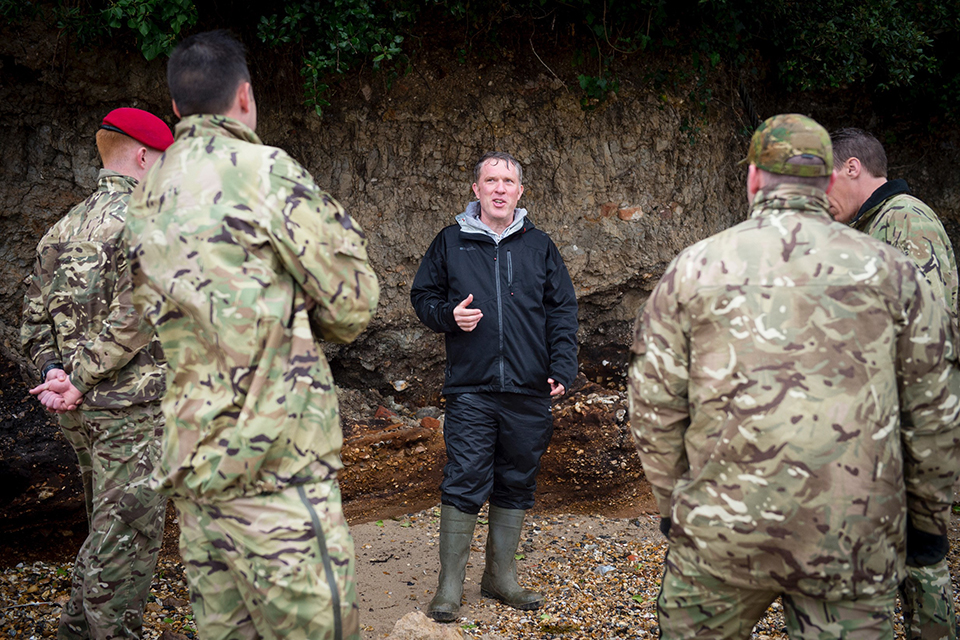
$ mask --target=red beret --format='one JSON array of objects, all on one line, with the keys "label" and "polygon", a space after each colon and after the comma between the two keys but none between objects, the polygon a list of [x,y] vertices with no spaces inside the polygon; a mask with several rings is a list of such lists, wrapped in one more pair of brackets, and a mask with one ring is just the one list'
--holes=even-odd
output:
[{"label": "red beret", "polygon": [[145,145],[163,152],[174,140],[169,128],[160,118],[146,111],[135,108],[116,108],[105,116],[100,128],[115,131],[129,136]]}]

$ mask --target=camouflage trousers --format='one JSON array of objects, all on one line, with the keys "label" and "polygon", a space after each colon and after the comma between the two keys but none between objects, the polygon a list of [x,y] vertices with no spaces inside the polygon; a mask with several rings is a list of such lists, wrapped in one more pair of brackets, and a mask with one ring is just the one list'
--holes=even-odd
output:
[{"label": "camouflage trousers", "polygon": [[190,590],[192,606],[200,637],[206,640],[360,640],[356,590],[354,543],[342,512],[339,486],[336,479],[289,488],[277,493],[235,499],[205,506],[188,500],[173,499],[180,515],[180,549]]},{"label": "camouflage trousers", "polygon": [[904,620],[905,640],[957,640],[954,602],[950,575],[947,560],[944,559],[934,565],[919,567],[907,566],[907,577],[901,585],[899,590]]},{"label": "camouflage trousers", "polygon": [[746,589],[729,585],[702,571],[694,560],[695,554],[671,543],[666,559],[661,591],[657,603],[661,639],[750,639],[754,627],[778,596],[782,598],[787,630],[791,640],[894,640],[893,617],[896,599],[895,589],[878,596],[853,600],[823,600],[795,594],[785,594],[779,591]]},{"label": "camouflage trousers", "polygon": [[62,611],[58,634],[59,640],[87,640],[140,639],[143,613],[162,541],[166,499],[148,487],[158,457],[164,422],[159,402],[116,410],[76,411],[60,414],[62,432],[77,453],[83,484],[89,531],[76,559],[70,597]]}]

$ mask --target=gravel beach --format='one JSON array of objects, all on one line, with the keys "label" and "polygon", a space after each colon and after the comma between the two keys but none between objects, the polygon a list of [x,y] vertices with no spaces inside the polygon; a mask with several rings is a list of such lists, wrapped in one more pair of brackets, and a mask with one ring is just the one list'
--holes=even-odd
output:
[{"label": "gravel beach", "polygon": [[[646,515],[624,518],[571,514],[532,513],[527,519],[517,562],[524,585],[546,593],[546,606],[535,612],[515,611],[480,595],[479,583],[483,567],[483,546],[487,532],[485,516],[481,511],[465,585],[465,602],[456,625],[467,639],[658,638],[655,603],[666,545],[658,531],[656,518]],[[365,640],[385,639],[399,619],[416,610],[424,610],[432,597],[439,569],[437,555],[439,508],[431,508],[416,513],[352,526],[356,547],[362,634]],[[0,576],[0,637],[33,640],[55,636],[60,609],[69,592],[70,563],[31,562],[5,569]],[[145,640],[197,639],[185,582],[172,539],[167,541],[157,570],[145,619]],[[754,630],[754,639],[786,638],[778,602]],[[957,546],[960,518],[952,517],[950,566],[954,576],[960,575]],[[960,592],[955,578],[954,593]]]}]

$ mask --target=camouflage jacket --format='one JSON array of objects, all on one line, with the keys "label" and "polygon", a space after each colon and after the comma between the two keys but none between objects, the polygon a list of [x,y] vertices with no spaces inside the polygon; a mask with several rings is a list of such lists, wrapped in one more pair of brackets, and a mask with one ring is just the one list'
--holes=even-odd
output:
[{"label": "camouflage jacket", "polygon": [[786,184],[757,194],[749,220],[685,249],[671,263],[645,305],[636,328],[629,371],[632,431],[663,517],[672,517],[671,542],[695,551],[705,571],[733,585],[827,598],[850,598],[894,589],[903,574],[907,513],[919,530],[945,534],[958,467],[955,454],[960,444],[960,377],[948,315],[914,265],[900,252],[829,218],[825,193],[810,187]]},{"label": "camouflage jacket", "polygon": [[175,126],[175,140],[131,197],[127,228],[135,303],[157,330],[169,363],[168,391],[163,401],[166,426],[157,486],[162,492],[204,503],[281,490],[289,485],[335,478],[342,441],[337,399],[331,372],[319,341],[350,342],[371,320],[379,297],[377,277],[368,263],[364,233],[336,201],[318,188],[310,174],[281,149],[262,145],[255,133],[239,122],[222,116],[189,116]]},{"label": "camouflage jacket", "polygon": [[25,297],[21,340],[25,352],[41,370],[48,364],[62,363],[72,382],[85,395],[81,409],[115,409],[157,400],[163,395],[164,375],[162,352],[152,329],[142,323],[131,302],[131,281],[125,246],[121,236],[129,197],[137,180],[112,171],[100,170],[97,190],[52,227],[38,244],[35,270]]},{"label": "camouflage jacket", "polygon": [[930,207],[909,193],[906,182],[902,180],[892,180],[879,187],[864,204],[851,226],[879,240],[896,247],[909,257],[925,276],[932,287],[937,298],[945,302],[955,322],[957,317],[958,287],[960,283],[956,261],[952,245],[939,218]]}]

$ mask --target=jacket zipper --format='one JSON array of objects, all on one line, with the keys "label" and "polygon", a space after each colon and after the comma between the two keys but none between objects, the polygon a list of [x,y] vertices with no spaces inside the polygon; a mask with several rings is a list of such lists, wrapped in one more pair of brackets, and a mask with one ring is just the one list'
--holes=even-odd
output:
[{"label": "jacket zipper", "polygon": [[501,289],[501,284],[499,274],[500,270],[499,253],[500,246],[498,242],[496,246],[495,259],[496,266],[495,270],[498,318],[498,334],[499,352],[498,356],[499,366],[501,392],[505,385],[504,359],[503,355],[504,347],[502,302]]}]

